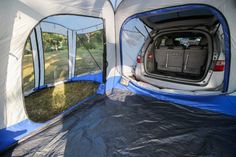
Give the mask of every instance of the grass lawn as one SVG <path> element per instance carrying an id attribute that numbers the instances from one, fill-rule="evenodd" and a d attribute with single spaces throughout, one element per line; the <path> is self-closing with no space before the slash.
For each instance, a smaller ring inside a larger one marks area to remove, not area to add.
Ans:
<path id="1" fill-rule="evenodd" d="M 23 87 L 24 91 L 26 91 L 34 88 L 34 76 L 33 61 L 32 54 L 27 54 L 29 55 L 24 55 L 23 62 Z"/>
<path id="2" fill-rule="evenodd" d="M 97 87 L 98 89 L 98 84 L 93 82 L 85 81 L 81 81 L 79 82 L 75 82 L 63 84 L 57 85 L 59 86 L 49 88 L 36 92 L 29 96 L 25 97 L 25 104 L 26 110 L 30 119 L 33 121 L 38 122 L 44 122 L 51 119 L 58 114 L 68 108 L 76 104 L 82 100 L 96 93 Z"/>
<path id="3" fill-rule="evenodd" d="M 95 62 L 89 54 L 87 50 L 83 48 L 77 48 L 76 60 L 75 69 L 75 75 L 79 75 L 85 73 L 93 71 L 95 71 L 99 70 L 99 68 L 96 64 Z M 99 47 L 98 45 L 96 49 L 90 49 L 90 51 L 93 56 L 100 67 L 102 70 L 103 62 L 103 47 Z"/>

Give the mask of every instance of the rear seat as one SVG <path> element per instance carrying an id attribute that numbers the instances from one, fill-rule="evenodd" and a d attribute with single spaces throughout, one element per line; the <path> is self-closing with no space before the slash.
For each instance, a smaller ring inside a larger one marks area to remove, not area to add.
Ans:
<path id="1" fill-rule="evenodd" d="M 202 67 L 204 66 L 207 56 L 208 52 L 207 47 L 208 42 L 206 38 L 203 38 L 200 43 L 199 46 L 192 46 L 188 49 L 185 50 L 184 61 L 184 67 L 183 72 L 185 73 L 194 74 L 198 75 L 201 74 Z"/>
<path id="2" fill-rule="evenodd" d="M 162 46 L 158 49 L 156 49 L 155 56 L 155 58 L 157 62 L 157 70 L 165 71 L 178 72 L 182 72 L 184 59 L 184 51 L 182 47 L 183 46 L 175 46 L 173 40 L 174 39 L 167 39 L 165 45 L 166 46 Z"/>

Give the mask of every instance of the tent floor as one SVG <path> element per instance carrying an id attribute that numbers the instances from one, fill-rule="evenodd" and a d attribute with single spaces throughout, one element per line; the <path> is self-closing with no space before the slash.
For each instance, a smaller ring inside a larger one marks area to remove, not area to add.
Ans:
<path id="1" fill-rule="evenodd" d="M 86 103 L 77 110 L 58 122 L 54 124 L 47 129 L 21 143 L 13 149 L 7 151 L 4 155 L 7 156 L 68 156 L 73 157 L 75 156 L 86 157 L 135 156 L 172 157 L 177 156 L 182 157 L 186 156 L 190 157 L 200 156 L 209 157 L 236 156 L 236 118 L 220 114 L 202 110 L 158 101 L 152 98 L 133 94 L 128 92 L 116 91 L 108 97 L 98 96 L 94 99 Z"/>

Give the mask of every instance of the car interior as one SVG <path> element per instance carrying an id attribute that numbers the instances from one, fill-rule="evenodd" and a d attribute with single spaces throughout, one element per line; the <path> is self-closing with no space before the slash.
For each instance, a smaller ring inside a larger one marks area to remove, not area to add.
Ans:
<path id="1" fill-rule="evenodd" d="M 153 65 L 149 63 L 149 58 L 151 59 L 150 62 L 152 62 L 152 56 L 147 57 L 147 71 L 150 73 L 171 76 L 186 78 L 190 78 L 198 80 L 202 78 L 206 70 L 207 61 L 209 49 L 209 42 L 207 38 L 204 34 L 193 32 L 175 32 L 173 33 L 169 33 L 156 38 L 156 42 L 153 46 Z"/>
<path id="2" fill-rule="evenodd" d="M 145 76 L 161 79 L 177 80 L 184 82 L 188 81 L 191 82 L 200 82 L 205 79 L 209 71 L 213 69 L 217 59 L 218 59 L 221 54 L 220 46 L 221 34 L 218 30 L 222 27 L 216 17 L 207 11 L 203 10 L 187 10 L 179 12 L 174 12 L 163 14 L 140 17 L 140 20 L 148 27 L 152 29 L 149 35 L 150 40 L 147 40 L 142 49 L 141 56 L 143 56 L 143 62 L 145 72 Z"/>

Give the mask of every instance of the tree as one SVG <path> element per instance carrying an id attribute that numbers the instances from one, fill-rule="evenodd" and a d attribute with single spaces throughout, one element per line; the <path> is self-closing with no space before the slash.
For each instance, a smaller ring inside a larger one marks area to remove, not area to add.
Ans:
<path id="1" fill-rule="evenodd" d="M 103 45 L 103 30 L 97 30 L 97 31 L 89 33 L 83 34 L 78 34 L 77 37 L 77 47 L 84 47 L 90 49 L 96 49 L 97 47 L 97 45 Z"/>
<path id="2" fill-rule="evenodd" d="M 60 47 L 61 48 L 63 49 L 63 46 L 64 48 L 67 44 L 67 37 L 63 35 L 54 33 L 49 33 L 43 32 L 42 35 L 43 42 L 44 52 L 54 51 L 54 49 L 57 53 Z"/>

